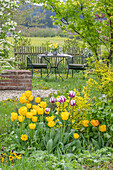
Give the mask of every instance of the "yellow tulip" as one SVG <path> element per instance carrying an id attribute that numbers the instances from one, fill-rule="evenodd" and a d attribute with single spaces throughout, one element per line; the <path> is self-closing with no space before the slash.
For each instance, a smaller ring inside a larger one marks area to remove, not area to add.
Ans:
<path id="1" fill-rule="evenodd" d="M 31 91 L 27 90 L 26 92 L 25 90 L 25 95 L 27 98 L 31 96 Z"/>
<path id="2" fill-rule="evenodd" d="M 55 122 L 53 121 L 49 121 L 48 124 L 49 127 L 54 127 L 55 126 Z"/>
<path id="3" fill-rule="evenodd" d="M 73 136 L 76 140 L 77 139 L 79 138 L 79 134 L 78 133 L 74 133 Z"/>
<path id="4" fill-rule="evenodd" d="M 29 126 L 30 129 L 35 129 L 36 128 L 36 124 L 32 123 L 30 123 Z"/>

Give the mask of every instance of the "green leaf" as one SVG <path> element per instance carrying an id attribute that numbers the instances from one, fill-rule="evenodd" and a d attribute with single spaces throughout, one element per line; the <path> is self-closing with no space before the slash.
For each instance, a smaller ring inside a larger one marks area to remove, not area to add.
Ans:
<path id="1" fill-rule="evenodd" d="M 113 131 L 113 124 L 110 128 L 111 131 Z"/>
<path id="2" fill-rule="evenodd" d="M 47 143 L 47 147 L 46 147 L 49 154 L 52 150 L 53 142 L 53 141 L 51 138 Z"/>
<path id="3" fill-rule="evenodd" d="M 112 137 L 107 133 L 106 134 L 105 132 L 104 137 L 108 139 Z"/>

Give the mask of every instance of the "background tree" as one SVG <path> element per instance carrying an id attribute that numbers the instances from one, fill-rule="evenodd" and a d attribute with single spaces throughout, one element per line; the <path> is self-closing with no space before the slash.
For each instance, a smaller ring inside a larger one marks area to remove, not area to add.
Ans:
<path id="1" fill-rule="evenodd" d="M 46 16 L 45 11 L 47 10 L 43 10 L 42 7 L 38 7 L 35 5 L 29 3 L 25 3 L 21 5 L 20 4 L 19 8 L 18 8 L 13 12 L 13 16 L 12 19 L 17 22 L 18 26 L 22 25 L 28 27 L 28 28 L 31 27 L 40 27 L 44 25 L 45 18 Z"/>
<path id="2" fill-rule="evenodd" d="M 52 17 L 53 20 L 55 20 L 55 24 L 60 26 L 61 28 L 62 29 L 67 31 L 68 30 L 74 33 L 78 36 L 83 40 L 86 45 L 86 42 L 88 46 L 95 55 L 95 56 L 99 61 L 100 56 L 100 52 L 99 50 L 102 45 L 104 48 L 101 55 L 102 58 L 107 59 L 107 65 L 109 65 L 109 60 L 111 60 L 113 55 L 113 7 L 112 0 L 98 0 L 100 1 L 94 0 L 89 1 L 87 0 L 69 0 L 65 1 L 55 0 L 31 0 L 32 2 L 43 3 L 43 7 L 52 11 L 52 12 L 55 11 L 56 13 L 55 17 Z"/>
<path id="3" fill-rule="evenodd" d="M 10 52 L 10 48 L 12 45 L 7 39 L 7 37 L 10 35 L 8 34 L 13 35 L 11 36 L 15 38 L 16 32 L 15 33 L 15 28 L 17 24 L 17 23 L 12 20 L 11 21 L 12 10 L 13 10 L 17 7 L 15 2 L 14 2 L 10 0 L 1 0 L 0 3 L 0 59 L 2 55 L 3 58 L 7 58 L 8 56 L 9 50 Z"/>

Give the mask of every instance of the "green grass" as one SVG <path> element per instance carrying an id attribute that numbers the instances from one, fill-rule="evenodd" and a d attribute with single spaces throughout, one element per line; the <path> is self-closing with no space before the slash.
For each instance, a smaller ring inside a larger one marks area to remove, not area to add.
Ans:
<path id="1" fill-rule="evenodd" d="M 64 39 L 65 40 L 68 38 L 60 37 L 26 37 L 31 39 L 31 45 L 34 46 L 41 46 L 43 42 L 44 45 L 46 42 L 54 43 L 58 43 L 61 47 L 64 43 Z"/>

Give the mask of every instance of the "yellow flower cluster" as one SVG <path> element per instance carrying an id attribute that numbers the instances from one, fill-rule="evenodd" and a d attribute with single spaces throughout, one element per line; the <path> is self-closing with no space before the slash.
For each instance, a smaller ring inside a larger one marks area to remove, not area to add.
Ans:
<path id="1" fill-rule="evenodd" d="M 57 42 L 56 44 L 50 44 L 49 46 L 51 52 L 52 50 L 52 52 L 56 50 L 59 50 L 59 46 Z"/>
<path id="2" fill-rule="evenodd" d="M 21 159 L 21 154 L 20 153 L 16 153 L 13 151 L 11 152 L 10 150 L 10 155 L 8 155 L 4 153 L 1 154 L 0 157 L 2 163 L 4 163 L 8 161 L 10 161 L 12 164 L 17 158 L 18 160 Z"/>

